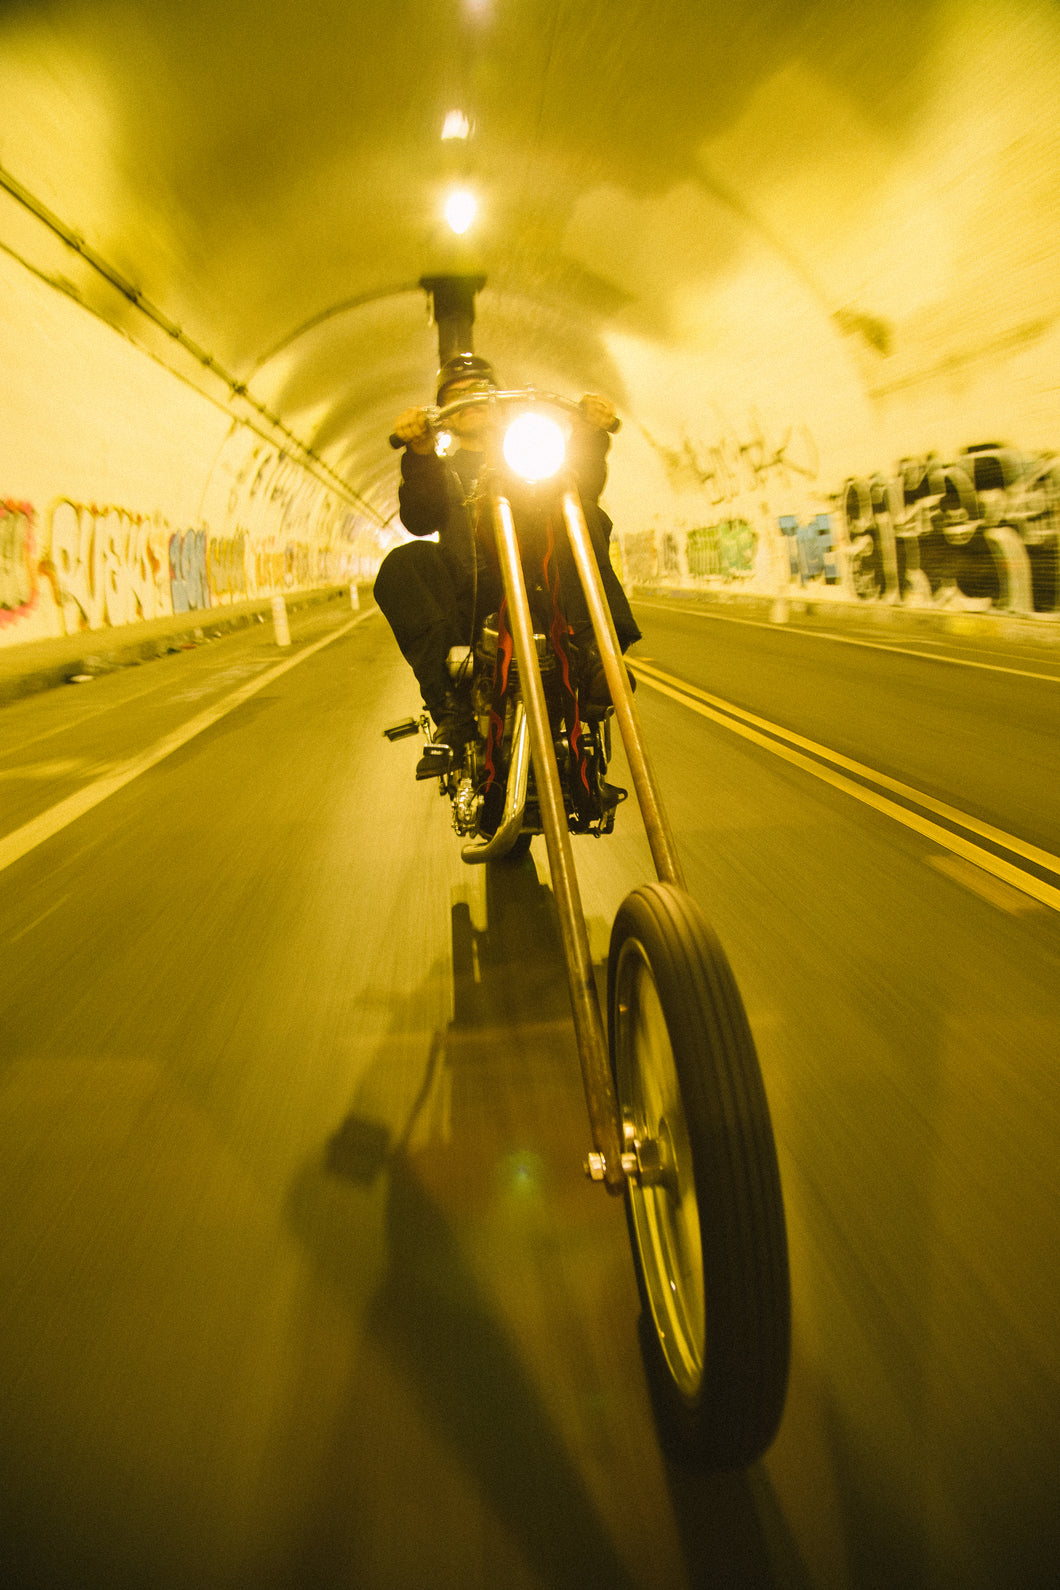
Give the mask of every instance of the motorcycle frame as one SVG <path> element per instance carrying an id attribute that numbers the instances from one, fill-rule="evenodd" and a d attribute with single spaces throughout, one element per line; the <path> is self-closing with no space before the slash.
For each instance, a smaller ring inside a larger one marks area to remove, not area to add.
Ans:
<path id="1" fill-rule="evenodd" d="M 497 470 L 490 470 L 486 488 L 508 610 L 536 781 L 537 796 L 557 910 L 593 1147 L 586 1161 L 586 1172 L 615 1195 L 624 1192 L 627 1180 L 637 1176 L 636 1155 L 628 1151 L 612 1078 L 607 1039 L 597 991 L 558 766 L 552 738 L 521 559 L 516 521 L 511 502 L 503 493 Z M 658 879 L 684 888 L 684 880 L 673 837 L 644 741 L 638 714 L 578 493 L 572 479 L 566 478 L 561 486 L 563 523 L 585 597 Z"/>

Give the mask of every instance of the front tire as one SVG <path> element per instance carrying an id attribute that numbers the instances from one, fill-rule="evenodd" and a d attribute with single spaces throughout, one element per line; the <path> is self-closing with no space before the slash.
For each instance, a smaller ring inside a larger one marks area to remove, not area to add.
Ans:
<path id="1" fill-rule="evenodd" d="M 715 1468 L 742 1468 L 758 1459 L 773 1441 L 784 1409 L 790 1344 L 790 1301 L 786 1235 L 778 1165 L 765 1092 L 742 1001 L 720 944 L 693 900 L 671 884 L 653 884 L 634 891 L 622 904 L 612 931 L 607 978 L 611 1062 L 628 1145 L 642 1159 L 641 1175 L 627 1184 L 626 1209 L 644 1315 L 641 1334 L 647 1372 L 665 1445 L 682 1460 Z"/>

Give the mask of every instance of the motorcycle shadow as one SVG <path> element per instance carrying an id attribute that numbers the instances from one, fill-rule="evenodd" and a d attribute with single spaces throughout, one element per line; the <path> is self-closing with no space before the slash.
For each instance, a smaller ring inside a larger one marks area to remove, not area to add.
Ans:
<path id="1" fill-rule="evenodd" d="M 361 1326 L 370 1368 L 352 1391 L 357 1425 L 390 1430 L 395 1418 L 385 1387 L 412 1404 L 397 1430 L 395 1463 L 415 1472 L 443 1442 L 540 1581 L 564 1590 L 654 1590 L 663 1584 L 761 1586 L 799 1581 L 773 1575 L 769 1499 L 739 1475 L 686 1475 L 669 1465 L 657 1449 L 637 1340 L 638 1305 L 621 1209 L 581 1176 L 588 1133 L 555 904 L 530 857 L 518 865 L 490 866 L 451 903 L 453 1020 L 434 1035 L 416 1098 L 402 1126 L 351 1113 L 327 1146 L 325 1174 L 307 1177 L 298 1202 L 328 1206 L 299 1210 L 302 1230 L 328 1226 L 345 1185 L 353 1228 L 341 1243 L 331 1230 L 323 1258 Z M 361 1468 L 340 1440 L 327 1467 L 339 1492 L 327 1500 L 328 1516 L 354 1516 Z M 357 1239 L 356 1214 L 362 1202 L 379 1210 L 376 1244 Z M 365 1295 L 366 1276 L 352 1255 L 372 1248 L 379 1266 Z M 603 1489 L 587 1482 L 602 1460 L 607 1474 Z M 447 1481 L 435 1473 L 431 1489 L 444 1499 Z M 432 1527 L 447 1536 L 441 1503 Z"/>
<path id="2" fill-rule="evenodd" d="M 598 1290 L 613 1295 L 617 1269 L 620 1307 L 630 1318 L 636 1300 L 617 1233 L 621 1212 L 583 1180 L 578 1156 L 588 1146 L 576 1051 L 551 892 L 530 860 L 471 879 L 451 906 L 453 1018 L 433 1039 L 417 1097 L 403 1126 L 352 1113 L 327 1145 L 324 1175 L 307 1175 L 297 1193 L 296 1219 L 302 1232 L 325 1229 L 352 1194 L 351 1222 L 362 1208 L 376 1208 L 380 1221 L 369 1295 L 359 1263 L 341 1257 L 372 1246 L 366 1238 L 339 1243 L 332 1225 L 322 1257 L 359 1323 L 367 1369 L 351 1395 L 358 1412 L 349 1428 L 386 1431 L 379 1461 L 419 1475 L 416 1521 L 406 1520 L 414 1553 L 420 1541 L 458 1562 L 472 1550 L 442 1506 L 456 1483 L 448 1469 L 472 1478 L 482 1507 L 506 1541 L 498 1577 L 519 1568 L 558 1590 L 643 1590 L 623 1556 L 619 1518 L 633 1509 L 633 1498 L 603 1505 L 586 1478 L 601 1426 L 625 1440 L 612 1392 L 604 1415 L 591 1403 L 584 1383 L 586 1347 L 579 1321 Z M 329 1460 L 328 1515 L 352 1518 L 361 1502 L 362 1466 L 340 1440 Z M 615 1461 L 616 1476 L 636 1471 L 631 1451 Z"/>
<path id="3" fill-rule="evenodd" d="M 446 1030 L 434 1036 L 421 1084 L 403 1128 L 395 1131 L 384 1122 L 351 1112 L 326 1146 L 326 1170 L 350 1182 L 369 1187 L 393 1160 L 437 1136 L 438 1130 L 450 1134 L 454 1081 L 480 1086 L 484 1068 L 544 1043 L 553 1061 L 559 1049 L 570 1053 L 570 1076 L 578 1080 L 577 1057 L 558 919 L 550 887 L 540 879 L 531 857 L 516 863 L 491 864 L 483 869 L 484 925 L 477 925 L 468 898 L 455 899 L 451 909 L 452 1020 Z M 508 1063 L 505 1077 L 498 1077 L 498 1091 L 516 1084 L 515 1067 Z M 594 968 L 601 990 L 606 979 L 606 965 Z M 439 1110 L 447 1117 L 440 1125 Z M 465 1080 L 462 1068 L 471 1068 Z"/>

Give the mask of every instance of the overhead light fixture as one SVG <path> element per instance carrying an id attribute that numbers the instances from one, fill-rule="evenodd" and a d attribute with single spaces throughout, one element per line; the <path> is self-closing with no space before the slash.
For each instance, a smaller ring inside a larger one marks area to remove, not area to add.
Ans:
<path id="1" fill-rule="evenodd" d="M 445 214 L 447 222 L 454 233 L 461 234 L 466 232 L 474 219 L 477 209 L 477 202 L 471 193 L 463 189 L 457 189 L 450 193 L 445 206 Z"/>
<path id="2" fill-rule="evenodd" d="M 471 122 L 465 113 L 459 109 L 453 109 L 446 113 L 441 136 L 443 141 L 454 140 L 465 140 L 469 138 L 471 130 Z"/>

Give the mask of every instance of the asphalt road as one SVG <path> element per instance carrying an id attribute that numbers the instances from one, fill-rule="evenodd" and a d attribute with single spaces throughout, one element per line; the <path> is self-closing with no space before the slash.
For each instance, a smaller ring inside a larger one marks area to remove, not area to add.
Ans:
<path id="1" fill-rule="evenodd" d="M 290 654 L 261 629 L 21 702 L 0 711 L 0 1337 L 0 1582 L 6 1587 L 355 1587 L 359 1590 L 744 1587 L 1044 1587 L 1060 1565 L 1057 1141 L 1060 1122 L 1060 920 L 1039 853 L 1060 854 L 1060 668 L 1043 652 L 916 642 L 901 649 L 643 607 L 639 704 L 693 890 L 728 949 L 756 1035 L 781 1155 L 794 1275 L 794 1353 L 789 1405 L 777 1444 L 749 1474 L 704 1477 L 675 1470 L 660 1454 L 639 1360 L 636 1298 L 622 1209 L 580 1174 L 588 1137 L 542 846 L 520 870 L 466 869 L 434 788 L 413 782 L 416 741 L 387 744 L 380 729 L 416 708 L 415 691 L 381 619 L 312 609 L 294 620 Z M 938 815 L 917 829 L 890 814 L 871 778 L 846 771 L 870 802 L 763 744 L 701 714 L 704 693 L 874 771 L 1009 837 L 1026 855 Z M 631 803 L 610 839 L 575 844 L 595 959 L 603 962 L 615 907 L 651 868 Z M 969 844 L 1027 874 L 1028 889 L 971 859 Z M 701 694 L 662 693 L 662 673 Z"/>

